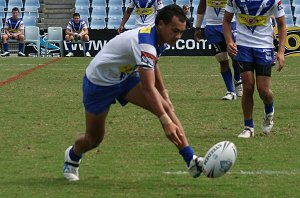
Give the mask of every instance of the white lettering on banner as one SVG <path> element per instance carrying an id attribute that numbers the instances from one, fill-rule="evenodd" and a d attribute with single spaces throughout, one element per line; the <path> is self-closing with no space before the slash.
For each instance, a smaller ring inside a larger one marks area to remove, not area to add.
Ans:
<path id="1" fill-rule="evenodd" d="M 174 49 L 180 50 L 185 50 L 183 49 L 192 50 L 198 49 L 197 50 L 201 49 L 204 50 L 206 49 L 206 44 L 207 40 L 202 39 L 198 42 L 197 42 L 193 39 L 188 39 L 186 40 L 180 39 L 176 42 L 175 46 L 169 46 L 165 49 L 167 50 L 171 49 L 172 50 L 176 50 Z M 212 47 L 209 43 L 208 45 L 208 48 L 209 50 L 213 48 Z"/>

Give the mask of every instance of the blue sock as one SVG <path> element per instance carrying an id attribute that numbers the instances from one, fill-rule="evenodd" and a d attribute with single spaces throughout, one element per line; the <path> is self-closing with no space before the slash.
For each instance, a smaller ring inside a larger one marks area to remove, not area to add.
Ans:
<path id="1" fill-rule="evenodd" d="M 268 114 L 272 112 L 273 112 L 273 102 L 270 104 L 264 104 L 265 108 L 264 106 L 265 109 L 265 113 Z"/>
<path id="2" fill-rule="evenodd" d="M 74 148 L 73 146 L 70 150 L 69 155 L 72 161 L 80 162 L 78 161 L 82 158 L 82 154 L 79 155 L 79 156 L 75 154 L 73 148 Z"/>
<path id="3" fill-rule="evenodd" d="M 231 70 L 229 70 L 225 72 L 221 72 L 222 76 L 226 86 L 228 92 L 234 92 L 233 84 L 232 81 L 232 77 Z"/>
<path id="4" fill-rule="evenodd" d="M 254 126 L 253 119 L 249 119 L 251 120 L 244 120 L 244 125 L 245 127 L 249 127 L 254 128 Z"/>
<path id="5" fill-rule="evenodd" d="M 239 67 L 237 63 L 237 61 L 233 60 L 231 61 L 233 61 L 232 64 L 234 71 L 234 78 L 236 82 L 237 80 L 237 82 L 241 79 L 240 76 L 240 71 Z"/>
<path id="6" fill-rule="evenodd" d="M 180 154 L 184 159 L 187 165 L 188 167 L 189 165 L 191 160 L 192 160 L 194 153 L 193 149 L 189 146 L 188 146 L 184 148 L 179 151 Z"/>
<path id="7" fill-rule="evenodd" d="M 24 43 L 19 43 L 19 52 L 23 52 L 24 47 Z"/>
<path id="8" fill-rule="evenodd" d="M 8 43 L 3 43 L 3 46 L 4 52 L 8 52 Z"/>
<path id="9" fill-rule="evenodd" d="M 85 47 L 87 53 L 89 50 L 90 42 L 88 40 L 86 43 L 85 41 Z"/>
<path id="10" fill-rule="evenodd" d="M 68 52 L 73 52 L 72 47 L 72 43 L 69 41 L 67 41 L 66 44 L 67 44 Z"/>

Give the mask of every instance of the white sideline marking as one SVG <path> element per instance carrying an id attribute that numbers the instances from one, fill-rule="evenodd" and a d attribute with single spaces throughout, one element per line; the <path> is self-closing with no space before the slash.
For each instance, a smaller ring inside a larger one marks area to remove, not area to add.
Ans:
<path id="1" fill-rule="evenodd" d="M 227 172 L 227 174 L 242 175 L 300 175 L 300 170 L 282 171 L 267 170 L 263 170 L 247 171 L 241 170 L 239 171 L 231 171 Z M 188 172 L 184 171 L 167 171 L 162 173 L 170 175 L 179 175 L 188 174 Z"/>

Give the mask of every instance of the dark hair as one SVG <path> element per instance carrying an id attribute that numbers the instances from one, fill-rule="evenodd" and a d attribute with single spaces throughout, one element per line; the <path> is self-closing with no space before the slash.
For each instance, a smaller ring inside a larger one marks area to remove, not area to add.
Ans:
<path id="1" fill-rule="evenodd" d="M 170 23 L 172 20 L 173 16 L 174 16 L 178 17 L 180 22 L 184 22 L 186 21 L 186 17 L 184 13 L 182 8 L 179 6 L 175 4 L 172 4 L 168 5 L 159 10 L 155 20 L 155 25 L 158 25 L 160 20 L 161 20 L 166 24 Z"/>
<path id="2" fill-rule="evenodd" d="M 19 11 L 18 7 L 14 7 L 12 10 L 12 12 L 16 11 L 20 12 Z"/>
<path id="3" fill-rule="evenodd" d="M 78 13 L 74 13 L 73 16 L 73 18 L 77 16 L 80 17 L 80 14 Z"/>

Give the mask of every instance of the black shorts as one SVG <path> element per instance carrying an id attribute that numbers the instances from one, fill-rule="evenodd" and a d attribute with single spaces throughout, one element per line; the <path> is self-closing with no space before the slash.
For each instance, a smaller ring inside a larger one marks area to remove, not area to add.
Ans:
<path id="1" fill-rule="evenodd" d="M 215 55 L 223 52 L 227 52 L 227 45 L 225 41 L 223 41 L 216 43 L 212 44 L 213 46 Z"/>
<path id="2" fill-rule="evenodd" d="M 239 67 L 241 73 L 248 71 L 252 71 L 254 74 L 254 70 L 255 72 L 256 76 L 267 76 L 271 77 L 272 65 L 263 65 L 254 63 L 239 61 L 237 61 L 237 63 Z"/>

